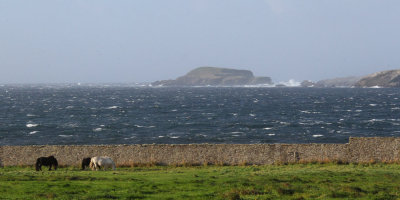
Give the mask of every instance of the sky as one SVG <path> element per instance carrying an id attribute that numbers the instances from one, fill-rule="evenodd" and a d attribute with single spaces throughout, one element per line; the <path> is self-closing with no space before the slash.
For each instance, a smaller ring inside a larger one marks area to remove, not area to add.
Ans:
<path id="1" fill-rule="evenodd" d="M 293 79 L 298 81 L 307 80 L 316 81 L 329 78 L 366 75 L 379 71 L 400 68 L 400 1 L 396 0 L 213 0 L 37 0 L 0 0 L 0 83 L 117 83 L 150 82 L 158 80 L 174 79 L 199 66 L 209 66 L 250 70 L 257 76 L 269 76 L 275 82 Z"/>

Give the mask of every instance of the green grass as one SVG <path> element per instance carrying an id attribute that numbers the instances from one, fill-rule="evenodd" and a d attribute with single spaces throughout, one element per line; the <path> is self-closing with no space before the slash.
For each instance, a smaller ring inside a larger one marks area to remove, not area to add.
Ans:
<path id="1" fill-rule="evenodd" d="M 149 167 L 119 168 L 115 171 L 81 171 L 74 167 L 60 168 L 56 171 L 50 171 L 36 172 L 32 167 L 10 167 L 0 168 L 0 199 L 386 199 L 400 199 L 400 165 L 395 164 L 347 165 L 325 164 L 295 164 L 293 165 L 246 166 L 213 166 L 191 167 Z"/>

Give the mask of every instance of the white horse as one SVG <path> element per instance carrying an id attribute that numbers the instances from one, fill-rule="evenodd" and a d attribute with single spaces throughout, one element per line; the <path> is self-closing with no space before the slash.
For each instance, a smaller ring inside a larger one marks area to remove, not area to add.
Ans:
<path id="1" fill-rule="evenodd" d="M 114 161 L 109 157 L 105 156 L 99 156 L 97 157 L 92 157 L 90 163 L 90 168 L 97 171 L 98 169 L 103 168 L 103 170 L 106 170 L 108 168 L 112 168 L 114 171 L 116 168 Z"/>

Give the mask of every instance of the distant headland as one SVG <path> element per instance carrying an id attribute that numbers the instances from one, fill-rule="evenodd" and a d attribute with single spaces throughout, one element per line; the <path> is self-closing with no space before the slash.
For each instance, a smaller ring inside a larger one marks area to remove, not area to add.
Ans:
<path id="1" fill-rule="evenodd" d="M 395 88 L 400 87 L 400 70 L 386 70 L 388 71 L 383 71 L 371 74 L 366 76 L 360 77 L 349 77 L 329 79 L 318 81 L 319 82 L 303 81 L 301 84 L 302 87 L 345 87 L 368 88 Z"/>

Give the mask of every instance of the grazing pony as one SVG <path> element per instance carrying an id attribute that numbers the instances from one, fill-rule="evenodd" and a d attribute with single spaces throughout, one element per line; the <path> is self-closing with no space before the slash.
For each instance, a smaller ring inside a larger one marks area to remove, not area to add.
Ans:
<path id="1" fill-rule="evenodd" d="M 103 170 L 106 170 L 108 168 L 112 168 L 114 171 L 116 168 L 114 161 L 109 157 L 105 156 L 99 156 L 97 157 L 92 157 L 90 163 L 90 168 L 97 171 L 98 169 L 103 168 Z"/>
<path id="2" fill-rule="evenodd" d="M 52 166 L 54 166 L 54 170 L 57 170 L 58 164 L 58 163 L 55 157 L 54 156 L 50 156 L 48 157 L 39 157 L 36 162 L 36 171 L 42 171 L 41 166 L 49 166 L 49 171 L 50 171 Z"/>
<path id="3" fill-rule="evenodd" d="M 86 157 L 88 158 L 83 158 L 82 163 L 82 170 L 85 170 L 85 168 L 88 168 L 90 164 L 91 158 L 92 157 Z"/>

